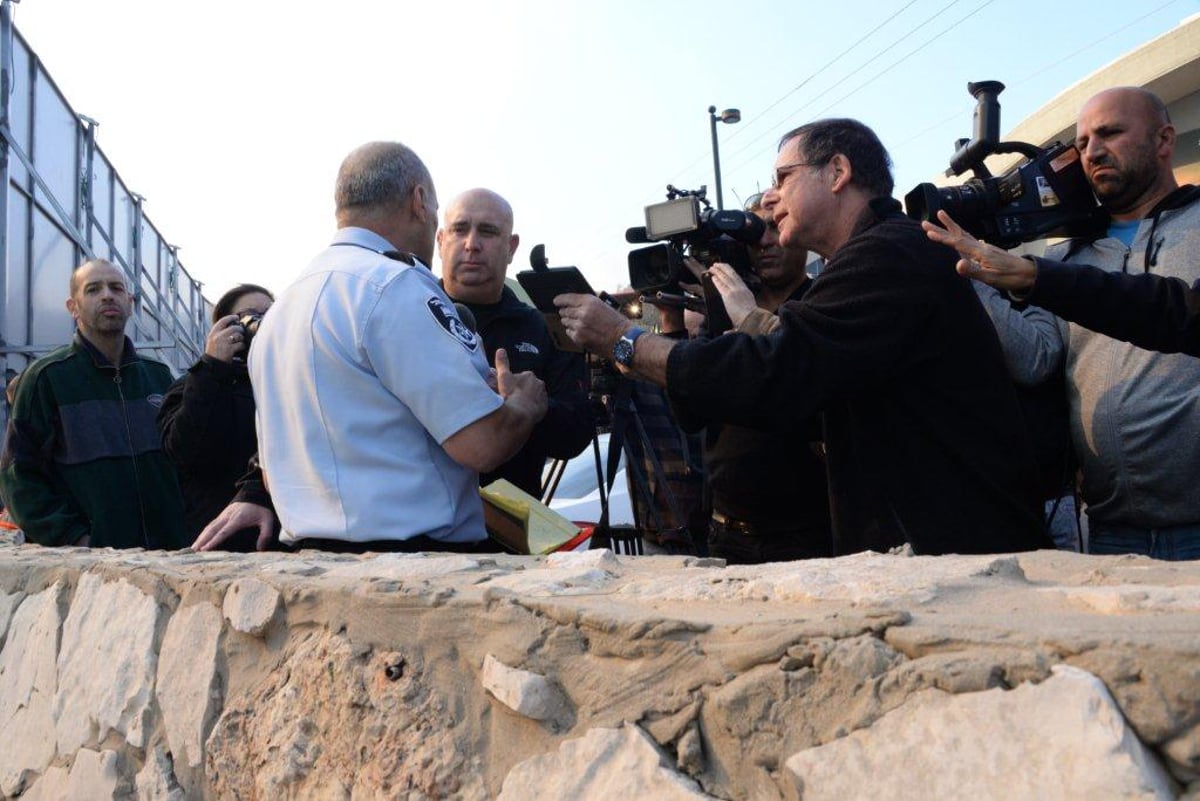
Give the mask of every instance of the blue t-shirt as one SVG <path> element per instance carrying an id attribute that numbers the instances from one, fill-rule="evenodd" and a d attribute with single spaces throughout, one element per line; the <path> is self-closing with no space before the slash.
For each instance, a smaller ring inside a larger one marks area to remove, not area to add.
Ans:
<path id="1" fill-rule="evenodd" d="M 1131 247 L 1141 221 L 1140 220 L 1124 221 L 1116 221 L 1114 220 L 1109 223 L 1108 236 L 1115 238 L 1121 241 L 1127 248 Z"/>

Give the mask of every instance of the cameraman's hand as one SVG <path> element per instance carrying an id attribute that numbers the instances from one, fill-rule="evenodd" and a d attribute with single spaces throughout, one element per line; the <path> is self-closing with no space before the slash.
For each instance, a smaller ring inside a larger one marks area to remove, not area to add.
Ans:
<path id="1" fill-rule="evenodd" d="M 585 350 L 606 358 L 610 356 L 616 343 L 626 331 L 633 327 L 632 323 L 619 312 L 595 296 L 580 294 L 564 294 L 556 297 L 554 301 L 568 336 Z"/>
<path id="2" fill-rule="evenodd" d="M 714 286 L 719 292 L 734 329 L 738 328 L 749 314 L 757 307 L 757 302 L 753 294 L 731 266 L 725 263 L 718 262 L 709 270 Z"/>
<path id="3" fill-rule="evenodd" d="M 506 403 L 534 422 L 540 421 L 545 415 L 548 405 L 548 399 L 545 384 L 532 372 L 511 373 L 508 357 L 505 349 L 499 348 L 495 355 L 495 368 L 497 390 Z"/>
<path id="4" fill-rule="evenodd" d="M 245 350 L 244 334 L 236 316 L 231 314 L 217 320 L 212 327 L 206 339 L 205 354 L 220 361 L 228 363 L 232 361 L 234 356 Z"/>
<path id="5" fill-rule="evenodd" d="M 929 221 L 922 222 L 922 226 L 930 240 L 949 246 L 957 251 L 961 258 L 956 267 L 960 274 L 1002 290 L 1021 292 L 1029 290 L 1035 282 L 1037 269 L 1035 261 L 1017 256 L 997 247 L 978 240 L 955 223 L 948 213 L 943 210 L 936 213 L 945 228 L 941 228 Z"/>

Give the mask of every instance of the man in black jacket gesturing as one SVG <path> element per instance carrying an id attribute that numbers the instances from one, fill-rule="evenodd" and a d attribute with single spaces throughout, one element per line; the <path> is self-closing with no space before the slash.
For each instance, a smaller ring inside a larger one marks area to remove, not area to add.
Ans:
<path id="1" fill-rule="evenodd" d="M 699 427 L 712 420 L 765 428 L 823 413 L 835 553 L 885 548 L 907 539 L 917 554 L 1011 552 L 1051 545 L 1041 528 L 1032 448 L 994 330 L 970 285 L 955 272 L 955 254 L 930 242 L 893 199 L 889 157 L 874 133 L 856 120 L 828 119 L 805 125 L 784 136 L 763 207 L 775 219 L 784 248 L 813 250 L 827 259 L 825 269 L 802 300 L 781 306 L 779 328 L 764 337 L 733 333 L 708 342 L 680 343 L 640 333 L 594 298 L 568 294 L 556 299 L 568 334 L 591 351 L 613 354 L 626 369 L 665 386 L 681 422 Z"/>

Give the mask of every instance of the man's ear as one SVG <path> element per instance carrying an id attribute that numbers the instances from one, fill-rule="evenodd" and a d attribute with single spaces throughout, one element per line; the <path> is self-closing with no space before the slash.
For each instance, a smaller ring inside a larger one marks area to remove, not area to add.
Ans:
<path id="1" fill-rule="evenodd" d="M 418 183 L 414 188 L 410 200 L 410 210 L 414 217 L 423 223 L 427 223 L 430 210 L 427 202 L 427 188 Z"/>
<path id="2" fill-rule="evenodd" d="M 65 306 L 68 311 L 74 319 L 76 316 L 77 304 L 73 297 L 69 298 L 65 301 Z"/>
<path id="3" fill-rule="evenodd" d="M 850 185 L 852 178 L 853 169 L 850 160 L 843 154 L 837 153 L 831 158 L 829 163 L 833 169 L 833 182 L 831 186 L 831 190 L 836 193 L 841 191 Z"/>
<path id="4" fill-rule="evenodd" d="M 1176 131 L 1173 124 L 1165 123 L 1159 130 L 1156 135 L 1156 140 L 1158 152 L 1161 156 L 1164 156 L 1169 163 L 1175 147 L 1176 141 Z"/>
<path id="5" fill-rule="evenodd" d="M 520 239 L 518 234 L 512 234 L 510 237 L 508 260 L 510 264 L 519 246 Z"/>

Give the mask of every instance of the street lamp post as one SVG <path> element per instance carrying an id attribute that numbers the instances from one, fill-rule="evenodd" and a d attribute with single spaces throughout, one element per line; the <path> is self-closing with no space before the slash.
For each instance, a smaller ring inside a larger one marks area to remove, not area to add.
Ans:
<path id="1" fill-rule="evenodd" d="M 716 203 L 718 211 L 723 209 L 723 203 L 718 141 L 716 127 L 718 121 L 729 124 L 740 122 L 740 111 L 734 108 L 726 109 L 717 114 L 715 105 L 708 108 L 710 119 L 710 124 L 714 169 L 716 193 Z"/>

